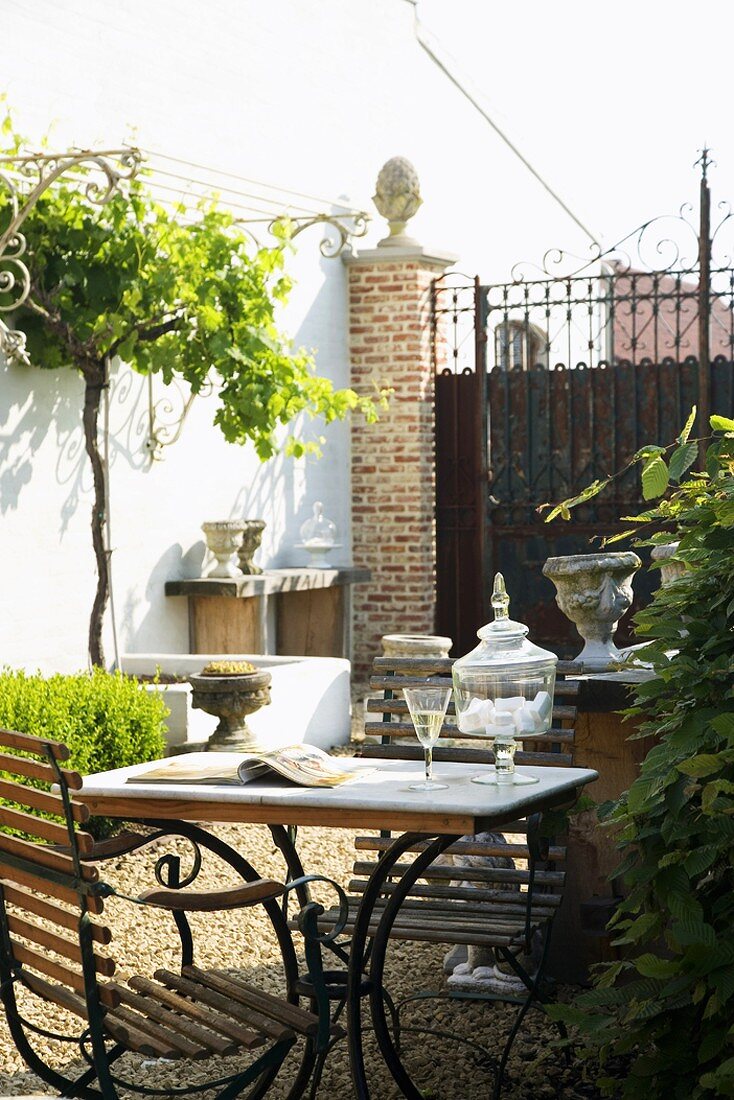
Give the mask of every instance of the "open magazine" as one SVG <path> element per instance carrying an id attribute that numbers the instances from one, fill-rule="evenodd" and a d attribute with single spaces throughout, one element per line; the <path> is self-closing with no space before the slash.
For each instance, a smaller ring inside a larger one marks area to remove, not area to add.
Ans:
<path id="1" fill-rule="evenodd" d="M 376 769 L 355 768 L 354 763 L 348 759 L 338 760 L 317 747 L 299 744 L 277 749 L 244 753 L 198 752 L 174 757 L 162 762 L 158 762 L 128 778 L 127 783 L 172 783 L 206 785 L 237 785 L 244 784 L 273 772 L 301 786 L 316 787 L 332 787 L 344 784 L 371 773 Z"/>

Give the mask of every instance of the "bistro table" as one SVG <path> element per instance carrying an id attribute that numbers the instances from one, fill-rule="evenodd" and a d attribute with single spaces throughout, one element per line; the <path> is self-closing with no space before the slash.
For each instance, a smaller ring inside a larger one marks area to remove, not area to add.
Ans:
<path id="1" fill-rule="evenodd" d="M 462 835 L 490 831 L 530 814 L 570 802 L 580 788 L 598 778 L 598 772 L 581 768 L 525 767 L 522 771 L 538 779 L 533 785 L 503 787 L 471 784 L 478 766 L 461 763 L 438 763 L 433 770 L 447 788 L 428 793 L 408 789 L 410 783 L 422 778 L 422 764 L 400 760 L 375 762 L 356 759 L 355 768 L 369 773 L 349 784 L 334 788 L 304 788 L 276 779 L 261 779 L 242 786 L 143 783 L 127 783 L 128 778 L 153 766 L 148 763 L 87 776 L 75 797 L 87 803 L 93 814 L 152 824 L 206 822 L 268 825 L 285 858 L 291 878 L 300 878 L 304 872 L 288 825 L 356 829 L 378 829 L 401 833 L 379 862 L 362 897 L 353 927 L 348 970 L 346 1017 L 351 1070 L 355 1096 L 362 1100 L 369 1098 L 361 1038 L 361 1001 L 371 918 L 390 869 L 419 840 L 431 839 L 401 878 L 400 893 L 403 897 L 437 857 Z M 369 998 L 379 1048 L 404 1096 L 417 1100 L 422 1095 L 404 1069 L 385 1023 L 375 1018 L 384 1010 L 381 997 Z M 370 966 L 382 968 L 384 958 L 376 959 L 373 950 Z M 382 940 L 384 953 L 387 935 L 374 937 Z M 302 905 L 309 899 L 303 892 L 300 898 Z"/>

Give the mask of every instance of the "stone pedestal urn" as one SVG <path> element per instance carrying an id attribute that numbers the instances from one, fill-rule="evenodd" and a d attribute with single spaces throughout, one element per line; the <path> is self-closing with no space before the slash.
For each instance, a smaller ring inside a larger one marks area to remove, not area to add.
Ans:
<path id="1" fill-rule="evenodd" d="M 585 644 L 576 659 L 591 669 L 602 670 L 623 659 L 612 639 L 619 621 L 631 605 L 633 597 L 631 582 L 634 572 L 641 567 L 641 559 L 634 552 L 617 552 L 565 556 L 548 558 L 542 571 L 554 584 L 557 590 L 556 601 L 560 609 L 575 625 Z"/>
<path id="2" fill-rule="evenodd" d="M 209 521 L 202 524 L 201 528 L 205 536 L 207 547 L 216 559 L 216 563 L 206 576 L 213 578 L 231 578 L 239 575 L 239 570 L 232 560 L 235 553 L 239 547 L 243 532 L 243 521 L 231 520 Z"/>
<path id="3" fill-rule="evenodd" d="M 270 687 L 272 678 L 270 673 L 261 670 L 235 675 L 193 675 L 188 678 L 192 688 L 192 706 L 220 719 L 206 746 L 206 751 L 222 751 L 239 752 L 258 747 L 257 739 L 247 725 L 247 717 L 271 702 Z"/>
<path id="4" fill-rule="evenodd" d="M 264 570 L 254 562 L 254 555 L 260 546 L 266 525 L 265 521 L 258 519 L 242 520 L 243 531 L 241 543 L 238 552 L 238 559 L 241 572 L 246 575 L 261 575 Z"/>

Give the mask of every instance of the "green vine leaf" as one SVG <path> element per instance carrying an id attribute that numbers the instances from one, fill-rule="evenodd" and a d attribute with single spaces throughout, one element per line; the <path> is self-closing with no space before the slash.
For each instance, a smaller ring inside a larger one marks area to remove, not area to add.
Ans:
<path id="1" fill-rule="evenodd" d="M 643 496 L 645 500 L 650 500 L 661 496 L 666 491 L 669 481 L 669 473 L 667 465 L 659 454 L 655 454 L 644 462 L 641 476 Z"/>
<path id="2" fill-rule="evenodd" d="M 680 481 L 681 477 L 690 467 L 695 462 L 698 452 L 698 444 L 694 442 L 681 445 L 675 450 L 671 456 L 669 464 L 669 470 L 670 478 L 674 481 Z"/>
<path id="3" fill-rule="evenodd" d="M 677 442 L 681 445 L 686 443 L 689 438 L 695 422 L 697 414 L 697 408 L 694 404 L 684 426 L 677 438 Z"/>
<path id="4" fill-rule="evenodd" d="M 718 754 L 701 754 L 682 762 L 677 765 L 678 770 L 686 775 L 694 777 L 701 777 L 706 776 L 720 770 L 722 766 L 722 760 Z"/>

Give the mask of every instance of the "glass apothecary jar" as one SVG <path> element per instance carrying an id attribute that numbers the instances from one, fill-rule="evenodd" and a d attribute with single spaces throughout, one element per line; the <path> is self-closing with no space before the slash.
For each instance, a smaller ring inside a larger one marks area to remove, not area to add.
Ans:
<path id="1" fill-rule="evenodd" d="M 340 547 L 340 543 L 336 543 L 337 531 L 336 523 L 324 516 L 322 502 L 318 501 L 313 504 L 313 514 L 300 528 L 302 542 L 296 545 L 305 549 L 309 555 L 309 568 L 331 568 L 328 558 L 329 552 Z"/>
<path id="2" fill-rule="evenodd" d="M 545 734 L 551 726 L 557 657 L 528 640 L 528 627 L 509 618 L 509 600 L 502 575 L 498 573 L 495 578 L 491 603 L 495 620 L 478 630 L 479 646 L 454 663 L 453 682 L 459 735 L 484 737 L 493 744 L 497 766 L 486 775 L 476 777 L 476 782 L 505 783 L 534 781 L 514 774 L 514 755 L 518 742 Z"/>

